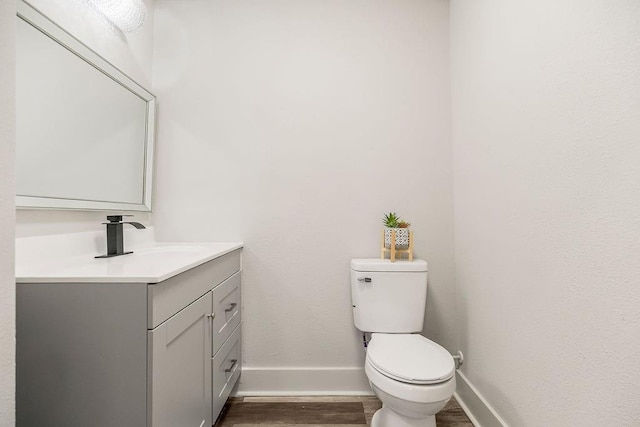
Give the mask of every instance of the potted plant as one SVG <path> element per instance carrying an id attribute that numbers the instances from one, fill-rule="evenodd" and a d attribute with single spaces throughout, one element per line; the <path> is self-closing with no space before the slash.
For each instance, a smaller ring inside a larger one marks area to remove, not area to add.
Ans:
<path id="1" fill-rule="evenodd" d="M 395 212 L 391 212 L 384 215 L 383 223 L 385 227 L 384 234 L 384 242 L 385 248 L 390 249 L 392 242 L 392 235 L 395 230 L 395 248 L 400 250 L 409 248 L 410 230 L 409 232 L 410 223 L 401 219 Z"/>

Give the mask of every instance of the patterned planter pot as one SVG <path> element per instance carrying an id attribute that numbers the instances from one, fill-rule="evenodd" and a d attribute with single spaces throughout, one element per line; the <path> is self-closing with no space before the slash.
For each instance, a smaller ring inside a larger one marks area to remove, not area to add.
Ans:
<path id="1" fill-rule="evenodd" d="M 385 248 L 390 249 L 391 247 L 391 243 L 392 231 L 396 231 L 396 242 L 395 249 L 409 249 L 409 234 L 410 228 L 385 228 L 384 233 L 384 240 Z"/>

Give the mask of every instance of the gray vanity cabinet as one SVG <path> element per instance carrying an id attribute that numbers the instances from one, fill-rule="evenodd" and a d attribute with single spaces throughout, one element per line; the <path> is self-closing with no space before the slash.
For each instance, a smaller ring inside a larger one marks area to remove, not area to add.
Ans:
<path id="1" fill-rule="evenodd" d="M 236 250 L 158 283 L 19 283 L 17 287 L 17 427 L 29 427 L 43 425 L 72 427 L 79 426 L 122 427 L 210 427 L 217 418 L 241 372 L 241 272 L 240 250 Z"/>

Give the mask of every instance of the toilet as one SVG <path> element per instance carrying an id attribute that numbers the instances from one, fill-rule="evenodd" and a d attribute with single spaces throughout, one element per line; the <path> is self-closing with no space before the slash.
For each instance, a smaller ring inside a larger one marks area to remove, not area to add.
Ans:
<path id="1" fill-rule="evenodd" d="M 352 259 L 351 264 L 351 289 L 354 323 L 358 330 L 371 333 L 365 363 L 365 373 L 374 392 L 384 405 L 375 413 L 372 422 L 372 427 L 436 427 L 435 414 L 445 406 L 455 391 L 455 363 L 451 354 L 441 346 L 419 334 L 423 328 L 427 291 L 427 264 L 424 260 L 402 261 L 391 262 L 383 259 Z"/>

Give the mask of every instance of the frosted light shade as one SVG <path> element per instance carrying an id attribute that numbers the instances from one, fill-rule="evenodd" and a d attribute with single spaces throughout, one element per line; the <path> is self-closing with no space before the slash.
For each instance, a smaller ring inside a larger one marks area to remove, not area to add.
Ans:
<path id="1" fill-rule="evenodd" d="M 146 14 L 146 6 L 142 0 L 90 0 L 91 3 L 113 24 L 125 32 L 131 32 L 139 28 L 144 22 Z"/>

